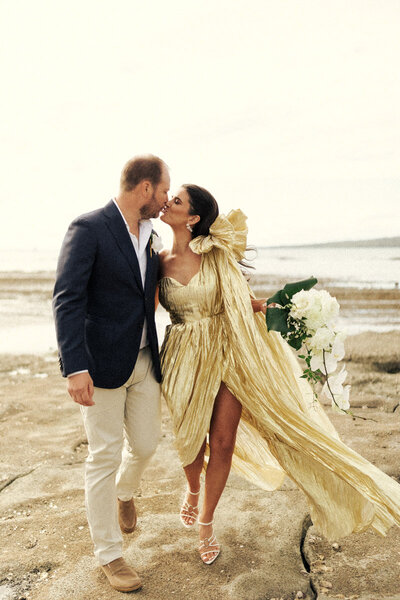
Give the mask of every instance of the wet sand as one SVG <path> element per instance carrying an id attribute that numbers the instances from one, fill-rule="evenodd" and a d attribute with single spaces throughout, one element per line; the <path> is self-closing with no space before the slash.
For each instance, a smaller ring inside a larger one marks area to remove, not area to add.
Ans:
<path id="1" fill-rule="evenodd" d="M 34 354 L 56 349 L 56 343 L 51 306 L 52 291 L 54 283 L 54 272 L 23 273 L 19 272 L 0 272 L 0 353 L 20 354 L 24 352 Z M 389 289 L 334 287 L 331 281 L 322 279 L 317 287 L 324 288 L 337 298 L 341 306 L 340 327 L 345 328 L 349 334 L 356 334 L 365 331 L 385 331 L 400 330 L 400 290 L 395 288 Z M 285 284 L 285 278 L 273 275 L 262 275 L 252 272 L 250 283 L 258 297 L 269 297 Z M 169 321 L 167 313 L 160 306 L 157 312 L 157 326 L 160 341 L 163 337 L 165 328 Z"/>

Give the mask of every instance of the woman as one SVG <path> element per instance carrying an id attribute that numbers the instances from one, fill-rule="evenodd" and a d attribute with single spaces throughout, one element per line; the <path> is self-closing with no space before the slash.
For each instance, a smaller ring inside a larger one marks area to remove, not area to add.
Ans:
<path id="1" fill-rule="evenodd" d="M 210 193 L 197 185 L 183 185 L 165 208 L 162 220 L 171 226 L 174 236 L 172 249 L 161 253 L 160 303 L 169 311 L 172 323 L 167 329 L 161 353 L 163 376 L 162 390 L 172 416 L 178 449 L 189 485 L 181 511 L 181 521 L 187 527 L 192 527 L 198 518 L 201 560 L 211 565 L 221 550 L 212 529 L 214 512 L 224 488 L 231 466 L 250 481 L 268 490 L 279 488 L 286 474 L 305 492 L 314 525 L 330 539 L 371 528 L 383 534 L 394 523 L 400 526 L 400 485 L 342 443 L 332 425 L 319 405 L 313 402 L 313 395 L 290 348 L 277 332 L 267 332 L 264 318 L 265 300 L 255 300 L 238 263 L 244 256 L 247 235 L 246 218 L 240 210 L 219 216 L 217 203 Z M 207 461 L 203 506 L 199 511 L 200 474 Z"/>

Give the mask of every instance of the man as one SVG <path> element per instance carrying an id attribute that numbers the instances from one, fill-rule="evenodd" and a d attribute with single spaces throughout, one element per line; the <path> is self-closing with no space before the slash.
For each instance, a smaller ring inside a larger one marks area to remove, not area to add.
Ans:
<path id="1" fill-rule="evenodd" d="M 132 532 L 137 521 L 132 494 L 138 489 L 143 471 L 155 450 L 160 436 L 160 369 L 157 337 L 154 319 L 155 299 L 159 258 L 152 245 L 154 235 L 149 219 L 156 217 L 167 202 L 170 180 L 167 165 L 158 157 L 148 155 L 134 157 L 122 170 L 119 195 L 103 208 L 81 216 L 72 222 L 65 237 L 58 262 L 53 304 L 62 374 L 66 378 L 69 395 L 80 405 L 90 450 L 86 463 L 85 486 L 87 516 L 96 556 L 112 587 L 120 591 L 130 591 L 141 587 L 140 576 L 122 559 L 122 532 Z M 126 443 L 122 464 L 120 456 L 125 432 Z"/>

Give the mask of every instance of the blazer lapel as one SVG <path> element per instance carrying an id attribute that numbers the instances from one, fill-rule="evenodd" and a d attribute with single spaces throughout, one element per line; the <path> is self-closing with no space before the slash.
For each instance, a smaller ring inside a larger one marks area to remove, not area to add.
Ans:
<path id="1" fill-rule="evenodd" d="M 143 288 L 139 264 L 136 253 L 131 240 L 128 230 L 118 209 L 113 201 L 110 201 L 104 209 L 104 213 L 107 218 L 106 222 L 119 247 L 134 275 L 137 284 L 140 290 L 143 292 Z"/>
<path id="2" fill-rule="evenodd" d="M 152 283 L 152 278 L 153 280 L 155 270 L 158 266 L 158 262 L 157 257 L 155 252 L 151 250 L 151 237 L 146 247 L 147 265 L 146 269 L 145 288 L 145 292 L 147 296 L 148 290 Z"/>

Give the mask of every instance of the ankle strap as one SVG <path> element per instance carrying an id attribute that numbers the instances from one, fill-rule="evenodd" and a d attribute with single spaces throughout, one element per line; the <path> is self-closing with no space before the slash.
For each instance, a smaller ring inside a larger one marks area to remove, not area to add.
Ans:
<path id="1" fill-rule="evenodd" d="M 197 492 L 192 492 L 188 487 L 187 491 L 189 494 L 194 495 L 195 495 L 195 496 L 200 494 L 201 490 L 201 489 Z"/>
<path id="2" fill-rule="evenodd" d="M 198 523 L 199 525 L 203 525 L 207 526 L 208 525 L 212 525 L 213 523 L 213 519 L 211 522 L 207 523 L 202 522 L 198 521 Z"/>

